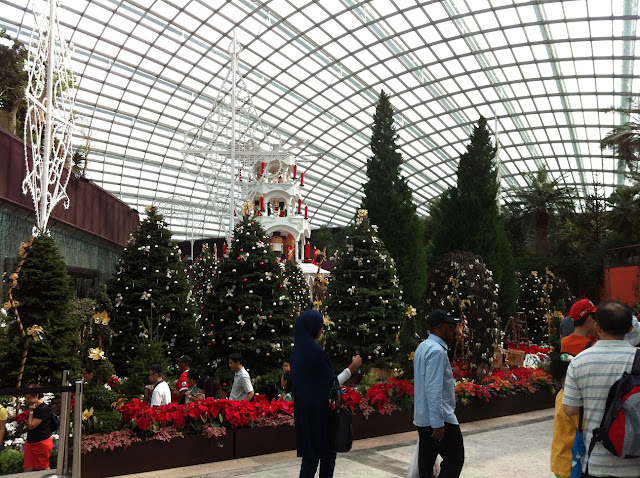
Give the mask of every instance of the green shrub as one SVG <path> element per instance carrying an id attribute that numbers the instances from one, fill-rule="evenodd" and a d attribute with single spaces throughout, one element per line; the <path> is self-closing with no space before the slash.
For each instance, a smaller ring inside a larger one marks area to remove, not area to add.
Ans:
<path id="1" fill-rule="evenodd" d="M 2 475 L 16 473 L 21 473 L 23 470 L 23 453 L 17 450 L 13 449 L 7 449 L 0 452 L 0 472 Z"/>
<path id="2" fill-rule="evenodd" d="M 105 434 L 113 432 L 120 429 L 122 421 L 122 416 L 118 411 L 110 410 L 95 410 L 92 417 L 84 422 L 83 433 L 88 434 Z"/>

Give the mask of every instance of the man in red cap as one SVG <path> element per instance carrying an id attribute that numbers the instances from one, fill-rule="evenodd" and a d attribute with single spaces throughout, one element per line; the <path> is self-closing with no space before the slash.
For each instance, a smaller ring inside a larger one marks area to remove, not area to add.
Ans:
<path id="1" fill-rule="evenodd" d="M 593 344 L 596 333 L 594 318 L 594 314 L 596 310 L 595 306 L 589 299 L 585 298 L 578 301 L 571 307 L 569 315 L 573 320 L 575 328 L 573 333 L 563 338 L 561 342 L 561 352 L 570 354 L 575 356 Z"/>

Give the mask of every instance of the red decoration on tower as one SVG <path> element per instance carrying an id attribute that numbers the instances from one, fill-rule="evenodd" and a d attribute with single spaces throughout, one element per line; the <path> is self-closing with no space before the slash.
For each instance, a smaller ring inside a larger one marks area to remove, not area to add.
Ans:
<path id="1" fill-rule="evenodd" d="M 307 243 L 305 247 L 305 258 L 308 259 L 309 259 L 310 255 L 310 243 Z"/>
<path id="2" fill-rule="evenodd" d="M 297 164 L 294 164 L 293 169 L 293 178 L 296 179 L 297 175 Z"/>
<path id="3" fill-rule="evenodd" d="M 305 203 L 304 214 L 304 218 L 307 219 L 308 217 L 308 207 Z"/>
<path id="4" fill-rule="evenodd" d="M 303 186 L 304 186 L 304 172 L 301 172 L 300 179 L 300 185 Z"/>
<path id="5" fill-rule="evenodd" d="M 227 246 L 226 242 L 224 243 L 223 244 L 223 248 L 222 246 L 223 251 L 222 251 L 224 256 L 225 255 L 226 255 L 227 250 Z"/>
<path id="6" fill-rule="evenodd" d="M 264 199 L 263 195 L 261 195 L 260 200 L 260 211 L 265 211 L 264 203 Z M 263 164 L 264 166 L 264 163 Z"/>
<path id="7" fill-rule="evenodd" d="M 298 209 L 297 211 L 299 215 L 301 212 L 301 199 L 298 199 Z"/>
<path id="8" fill-rule="evenodd" d="M 263 175 L 265 170 L 266 164 L 263 160 L 261 163 L 261 176 Z"/>

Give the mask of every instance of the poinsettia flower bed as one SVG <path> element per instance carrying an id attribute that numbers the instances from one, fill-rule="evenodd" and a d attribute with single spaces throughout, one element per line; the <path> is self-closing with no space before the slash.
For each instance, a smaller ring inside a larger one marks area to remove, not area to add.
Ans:
<path id="1" fill-rule="evenodd" d="M 526 343 L 519 343 L 505 342 L 504 344 L 508 349 L 512 349 L 524 351 L 527 354 L 531 354 L 535 355 L 540 354 L 549 355 L 550 351 L 550 347 L 543 346 L 533 345 Z"/>
<path id="2" fill-rule="evenodd" d="M 105 435 L 88 435 L 83 438 L 83 453 L 95 448 L 104 450 L 119 446 L 126 446 L 135 441 L 149 439 L 167 441 L 176 437 L 199 434 L 212 438 L 224 436 L 228 430 L 253 427 L 272 427 L 282 425 L 293 426 L 293 403 L 282 400 L 270 400 L 258 394 L 251 402 L 209 399 L 184 405 L 172 404 L 156 407 L 151 407 L 137 399 L 117 407 L 123 418 L 123 430 Z M 455 391 L 457 400 L 464 406 L 474 400 L 489 402 L 493 397 L 504 396 L 521 392 L 530 393 L 543 389 L 553 390 L 554 382 L 550 375 L 542 370 L 523 367 L 506 371 L 498 370 L 478 383 L 466 379 L 456 380 Z M 395 411 L 411 409 L 413 405 L 414 385 L 408 380 L 391 379 L 390 381 L 376 383 L 365 389 L 343 387 L 339 402 L 356 414 L 367 418 L 372 414 L 389 415 Z"/>
<path id="3" fill-rule="evenodd" d="M 523 367 L 507 370 L 496 370 L 489 376 L 484 378 L 480 384 L 465 380 L 456 381 L 455 391 L 457 399 L 464 405 L 468 404 L 474 398 L 480 399 L 489 402 L 493 396 L 503 396 L 520 392 L 533 393 L 542 389 L 554 390 L 555 386 L 553 378 L 543 370 Z"/>

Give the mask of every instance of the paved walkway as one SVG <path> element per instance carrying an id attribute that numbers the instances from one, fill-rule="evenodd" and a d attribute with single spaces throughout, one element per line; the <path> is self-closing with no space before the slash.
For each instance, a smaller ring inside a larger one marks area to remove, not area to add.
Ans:
<path id="1" fill-rule="evenodd" d="M 550 450 L 553 422 L 553 409 L 541 411 L 469 423 L 461 425 L 465 441 L 466 461 L 460 478 L 490 478 L 506 476 L 513 478 L 554 478 L 549 469 Z M 356 441 L 351 452 L 338 455 L 335 478 L 379 478 L 406 477 L 408 466 L 415 448 L 417 431 Z M 298 478 L 300 462 L 294 451 L 255 457 L 125 476 L 128 478 Z"/>

